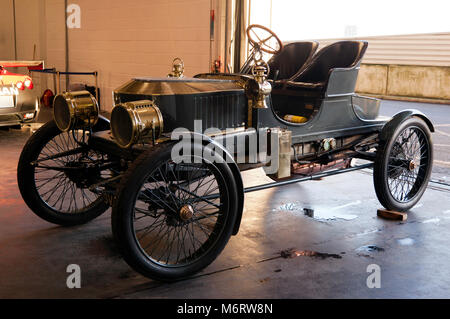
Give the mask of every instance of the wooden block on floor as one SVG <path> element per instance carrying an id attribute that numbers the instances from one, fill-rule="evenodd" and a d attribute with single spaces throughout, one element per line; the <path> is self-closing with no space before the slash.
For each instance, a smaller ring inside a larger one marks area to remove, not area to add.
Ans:
<path id="1" fill-rule="evenodd" d="M 403 221 L 407 220 L 407 213 L 393 211 L 382 209 L 378 209 L 377 214 L 378 217 L 385 219 L 392 220 L 396 220 Z"/>

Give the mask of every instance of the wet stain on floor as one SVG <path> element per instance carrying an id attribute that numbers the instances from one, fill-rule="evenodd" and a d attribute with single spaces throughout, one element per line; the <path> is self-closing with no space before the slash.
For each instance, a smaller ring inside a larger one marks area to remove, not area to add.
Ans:
<path id="1" fill-rule="evenodd" d="M 342 257 L 341 255 L 335 254 L 321 253 L 316 251 L 306 250 L 286 250 L 280 252 L 281 257 L 286 258 L 293 258 L 303 256 L 310 257 L 314 257 L 322 259 L 330 258 L 341 259 Z"/>
<path id="2" fill-rule="evenodd" d="M 415 244 L 415 240 L 411 238 L 401 238 L 403 239 L 398 239 L 397 242 L 399 245 L 404 246 L 411 246 Z"/>
<path id="3" fill-rule="evenodd" d="M 282 205 L 275 209 L 272 210 L 274 211 L 301 211 L 302 209 L 302 207 L 297 203 L 286 203 Z"/>
<path id="4" fill-rule="evenodd" d="M 315 209 L 309 208 L 303 208 L 300 203 L 292 202 L 294 203 L 286 203 L 272 210 L 275 211 L 296 212 L 321 222 L 341 220 L 349 221 L 357 218 L 358 216 L 356 215 L 339 212 L 340 210 L 348 207 L 357 205 L 361 204 L 361 201 L 356 201 L 341 206 L 335 207 L 319 207 Z"/>
<path id="5" fill-rule="evenodd" d="M 440 220 L 439 218 L 433 218 L 429 219 L 426 220 L 420 222 L 422 223 L 425 224 L 434 223 L 432 224 L 437 224 L 441 221 Z"/>
<path id="6" fill-rule="evenodd" d="M 376 245 L 366 245 L 356 249 L 357 252 L 357 256 L 362 257 L 371 258 L 369 259 L 374 259 L 374 256 L 370 254 L 373 253 L 380 252 L 384 252 L 385 249 Z"/>
<path id="7" fill-rule="evenodd" d="M 281 258 L 285 259 L 289 259 L 303 256 L 324 259 L 331 258 L 338 259 L 342 259 L 342 256 L 338 254 L 334 254 L 318 252 L 315 251 L 303 250 L 300 251 L 293 248 L 288 248 L 290 249 L 283 250 L 277 253 L 277 256 L 276 256 L 258 261 L 258 263 L 264 262 Z"/>
<path id="8" fill-rule="evenodd" d="M 356 249 L 356 251 L 363 252 L 383 252 L 384 250 L 384 248 L 376 246 L 377 245 L 365 245 L 367 246 L 363 246 Z"/>

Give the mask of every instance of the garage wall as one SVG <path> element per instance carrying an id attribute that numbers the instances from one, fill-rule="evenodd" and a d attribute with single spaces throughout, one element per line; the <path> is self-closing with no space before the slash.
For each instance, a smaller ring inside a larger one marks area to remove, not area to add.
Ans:
<path id="1" fill-rule="evenodd" d="M 0 0 L 0 10 L 1 14 L 0 25 L 0 60 L 13 60 L 15 55 L 14 48 L 14 25 L 13 4 L 12 0 Z"/>
<path id="2" fill-rule="evenodd" d="M 450 67 L 401 65 L 389 64 L 362 64 L 356 88 L 357 92 L 390 99 L 399 99 L 421 101 L 425 101 L 449 104 L 450 100 Z"/>
<path id="3" fill-rule="evenodd" d="M 391 64 L 396 65 L 450 66 L 450 31 L 443 33 L 417 34 L 408 35 L 382 36 L 360 38 L 347 38 L 351 40 L 364 40 L 368 41 L 369 45 L 363 61 L 363 63 L 370 64 L 383 64 L 387 65 Z M 327 39 L 325 40 L 319 40 L 321 47 L 332 43 L 340 39 Z"/>
<path id="4" fill-rule="evenodd" d="M 140 76 L 166 76 L 171 70 L 172 60 L 176 57 L 183 58 L 185 65 L 185 74 L 189 76 L 209 70 L 210 39 L 209 32 L 210 0 L 130 0 L 125 2 L 117 0 L 79 0 L 75 2 L 81 9 L 81 29 L 69 29 L 69 59 L 70 71 L 99 71 L 99 84 L 102 95 L 102 107 L 106 110 L 112 107 L 111 91 L 133 77 Z M 65 48 L 60 42 L 65 38 L 60 33 L 53 29 L 50 25 L 57 22 L 55 18 L 47 17 L 49 39 L 51 32 L 56 32 L 55 37 L 58 43 L 57 47 L 48 41 L 48 65 L 60 65 L 63 60 L 63 53 L 57 51 Z M 47 0 L 47 16 L 50 11 L 56 10 L 65 1 L 53 0 Z M 93 78 L 71 77 L 71 82 L 83 81 L 93 83 Z"/>
<path id="5" fill-rule="evenodd" d="M 112 106 L 111 91 L 134 76 L 166 76 L 171 70 L 172 60 L 177 56 L 185 61 L 185 72 L 187 76 L 209 71 L 210 51 L 210 0 L 95 0 L 68 0 L 68 4 L 78 4 L 81 9 L 81 29 L 68 29 L 69 58 L 68 63 L 69 71 L 84 72 L 98 71 L 103 109 L 110 110 Z M 55 68 L 60 71 L 66 70 L 65 0 L 15 0 L 16 9 L 17 41 L 18 59 L 32 60 L 36 44 L 36 53 L 35 58 L 45 60 L 46 68 Z M 0 8 L 2 15 L 0 22 L 0 59 L 14 59 L 14 39 L 13 0 L 0 0 Z M 33 79 L 40 94 L 46 88 L 54 89 L 53 76 L 34 74 Z M 70 76 L 70 83 L 80 82 L 94 84 L 94 78 L 85 76 Z M 64 75 L 61 79 L 62 91 L 66 88 Z"/>
<path id="6" fill-rule="evenodd" d="M 37 60 L 46 60 L 47 48 L 46 39 L 45 4 L 45 0 L 0 0 L 0 10 L 1 14 L 0 25 L 0 60 L 31 60 L 34 58 Z M 41 93 L 41 87 L 46 87 L 46 78 L 38 75 L 33 75 L 33 80 L 36 92 Z M 10 72 L 25 73 L 28 71 L 24 68 L 9 68 Z M 14 41 L 14 14 L 15 16 L 16 36 L 16 41 Z M 15 44 L 17 46 L 15 51 Z"/>
<path id="7" fill-rule="evenodd" d="M 370 43 L 363 60 L 356 88 L 357 92 L 383 98 L 441 103 L 450 104 L 450 93 L 448 89 L 450 85 L 450 32 L 442 33 L 390 36 L 369 37 L 364 39 Z M 328 39 L 319 41 L 322 47 L 340 39 Z"/>
<path id="8" fill-rule="evenodd" d="M 44 0 L 45 16 L 41 18 L 46 25 L 46 37 L 45 41 L 46 49 L 46 67 L 51 68 L 55 68 L 60 71 L 65 71 L 65 9 L 64 0 Z"/>
<path id="9" fill-rule="evenodd" d="M 42 23 L 41 16 L 46 15 L 43 11 L 43 0 L 0 0 L 0 11 L 1 15 L 0 24 L 0 59 L 5 60 L 30 60 L 34 57 L 38 59 L 45 54 L 46 44 L 42 43 L 46 25 Z M 16 42 L 14 38 L 14 28 L 16 33 Z M 15 50 L 17 53 L 17 57 L 15 57 Z M 15 24 L 14 21 L 14 14 L 15 16 Z"/>
<path id="10" fill-rule="evenodd" d="M 42 35 L 46 32 L 41 28 L 45 28 L 45 24 L 41 23 L 40 12 L 42 7 L 40 1 L 32 0 L 15 0 L 16 14 L 17 60 L 33 60 L 33 57 L 37 59 L 42 55 L 46 54 L 40 50 L 45 50 L 45 43 L 41 43 L 41 33 Z"/>

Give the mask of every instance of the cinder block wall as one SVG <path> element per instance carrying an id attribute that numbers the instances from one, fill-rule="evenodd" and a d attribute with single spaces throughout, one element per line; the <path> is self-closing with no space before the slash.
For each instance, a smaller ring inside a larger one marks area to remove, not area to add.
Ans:
<path id="1" fill-rule="evenodd" d="M 209 64 L 209 24 L 210 0 L 130 0 L 126 1 L 116 0 L 79 0 L 75 2 L 81 7 L 81 29 L 69 29 L 69 43 L 70 71 L 92 71 L 97 70 L 99 74 L 99 85 L 102 92 L 102 99 L 103 109 L 111 109 L 112 104 L 111 97 L 112 90 L 136 76 L 166 76 L 171 70 L 172 60 L 176 57 L 183 58 L 185 65 L 185 74 L 189 76 L 202 72 L 207 72 Z"/>
<path id="2" fill-rule="evenodd" d="M 0 21 L 0 60 L 46 60 L 47 54 L 47 23 L 45 11 L 46 7 L 46 0 L 16 0 L 14 9 L 14 0 L 1 0 L 0 5 L 1 18 Z M 47 77 L 33 74 L 34 90 L 39 94 L 43 88 L 47 87 Z M 13 72 L 24 73 L 28 71 L 24 68 L 13 68 L 9 70 Z M 51 32 L 50 36 L 53 42 L 51 47 L 58 47 L 58 43 L 54 43 L 53 35 Z M 64 26 L 64 17 L 62 21 L 62 26 Z M 51 31 L 53 26 L 49 25 Z M 58 50 L 65 50 L 63 47 Z M 47 1 L 49 5 L 52 1 Z M 64 37 L 62 42 L 64 44 Z"/>
<path id="3" fill-rule="evenodd" d="M 383 36 L 366 38 L 369 44 L 368 49 L 362 63 L 358 79 L 356 90 L 359 93 L 394 99 L 450 103 L 450 33 L 423 34 L 395 36 Z M 338 39 L 319 40 L 322 47 L 338 40 Z"/>
<path id="4" fill-rule="evenodd" d="M 75 1 L 69 0 L 68 4 L 74 3 L 81 7 L 81 28 L 68 29 L 69 55 L 69 71 L 84 72 L 99 71 L 99 85 L 102 97 L 102 108 L 109 111 L 112 106 L 112 90 L 136 76 L 166 76 L 171 70 L 172 60 L 176 57 L 183 58 L 185 65 L 185 72 L 187 76 L 209 71 L 210 49 L 210 0 L 80 0 Z M 60 71 L 65 71 L 65 11 L 64 0 L 16 0 L 17 6 L 16 12 L 25 21 L 27 15 L 34 15 L 28 23 L 31 32 L 29 37 L 24 36 L 18 49 L 25 52 L 32 50 L 32 43 L 35 43 L 44 50 L 38 50 L 38 59 L 44 59 L 47 67 L 53 67 Z M 70 83 L 84 82 L 93 86 L 94 78 L 90 76 L 70 76 Z M 36 82 L 44 82 L 47 87 L 53 88 L 53 77 L 46 75 L 35 75 Z M 65 79 L 63 75 L 61 86 L 65 90 Z M 27 59 L 33 58 L 27 55 Z"/>
<path id="5" fill-rule="evenodd" d="M 0 10 L 1 14 L 0 25 L 0 60 L 9 60 L 14 59 L 15 52 L 14 47 L 14 26 L 13 5 L 13 1 L 0 1 Z"/>
<path id="6" fill-rule="evenodd" d="M 82 8 L 82 23 L 80 29 L 70 29 L 69 34 L 70 71 L 86 71 L 95 70 L 99 71 L 99 85 L 103 94 L 103 109 L 110 109 L 112 105 L 111 96 L 112 90 L 135 76 L 166 76 L 171 70 L 172 60 L 176 57 L 183 58 L 185 65 L 185 74 L 189 76 L 202 72 L 207 72 L 209 64 L 209 24 L 210 2 L 206 0 L 151 0 L 132 0 L 127 2 L 116 0 L 80 0 L 76 3 Z"/>
<path id="7" fill-rule="evenodd" d="M 46 67 L 51 68 L 55 68 L 59 71 L 65 71 L 65 9 L 64 0 L 44 0 L 45 18 L 42 17 L 42 23 L 46 26 L 45 30 L 46 38 L 45 42 L 46 50 L 46 55 L 44 58 L 46 63 Z"/>
<path id="8" fill-rule="evenodd" d="M 422 66 L 374 64 L 362 64 L 356 88 L 357 92 L 364 93 L 387 98 L 415 100 L 427 100 L 445 103 L 450 103 L 450 67 L 440 66 Z"/>

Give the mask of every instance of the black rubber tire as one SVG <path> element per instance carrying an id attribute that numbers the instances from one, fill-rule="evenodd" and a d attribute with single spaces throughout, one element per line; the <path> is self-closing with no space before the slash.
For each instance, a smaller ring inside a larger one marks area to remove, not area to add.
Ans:
<path id="1" fill-rule="evenodd" d="M 38 192 L 36 187 L 35 176 L 35 168 L 30 163 L 37 160 L 46 144 L 61 133 L 53 120 L 41 127 L 32 135 L 25 145 L 20 156 L 17 172 L 17 178 L 19 189 L 23 199 L 29 208 L 39 217 L 51 223 L 63 226 L 73 226 L 83 224 L 89 222 L 103 213 L 110 207 L 101 197 L 86 207 L 80 208 L 79 212 L 73 213 L 63 213 L 47 205 Z"/>
<path id="2" fill-rule="evenodd" d="M 417 117 L 412 117 L 401 123 L 394 131 L 387 141 L 380 141 L 374 166 L 374 171 L 373 175 L 375 190 L 379 201 L 386 209 L 394 211 L 405 212 L 409 210 L 416 205 L 423 195 L 427 187 L 431 175 L 433 160 L 433 144 L 430 130 L 427 124 L 421 119 Z M 392 193 L 390 189 L 388 175 L 389 159 L 393 151 L 394 145 L 400 134 L 410 128 L 416 128 L 423 133 L 424 142 L 426 146 L 424 149 L 426 153 L 426 158 L 421 160 L 425 161 L 424 165 L 425 167 L 423 171 L 419 171 L 421 175 L 421 179 L 416 178 L 410 193 L 414 187 L 414 194 L 405 201 L 398 200 Z"/>
<path id="3" fill-rule="evenodd" d="M 237 215 L 238 203 L 238 192 L 232 171 L 227 163 L 214 163 L 220 169 L 220 173 L 226 183 L 228 203 L 226 213 L 226 220 L 221 229 L 220 234 L 206 253 L 190 264 L 174 267 L 163 266 L 152 261 L 141 247 L 134 231 L 134 213 L 136 200 L 142 186 L 156 168 L 170 158 L 173 144 L 159 144 L 152 149 L 145 152 L 138 157 L 129 168 L 123 177 L 117 192 L 117 197 L 112 212 L 112 228 L 115 240 L 126 262 L 136 271 L 145 276 L 154 280 L 169 282 L 176 281 L 188 277 L 206 267 L 215 260 L 225 247 L 232 234 Z"/>

